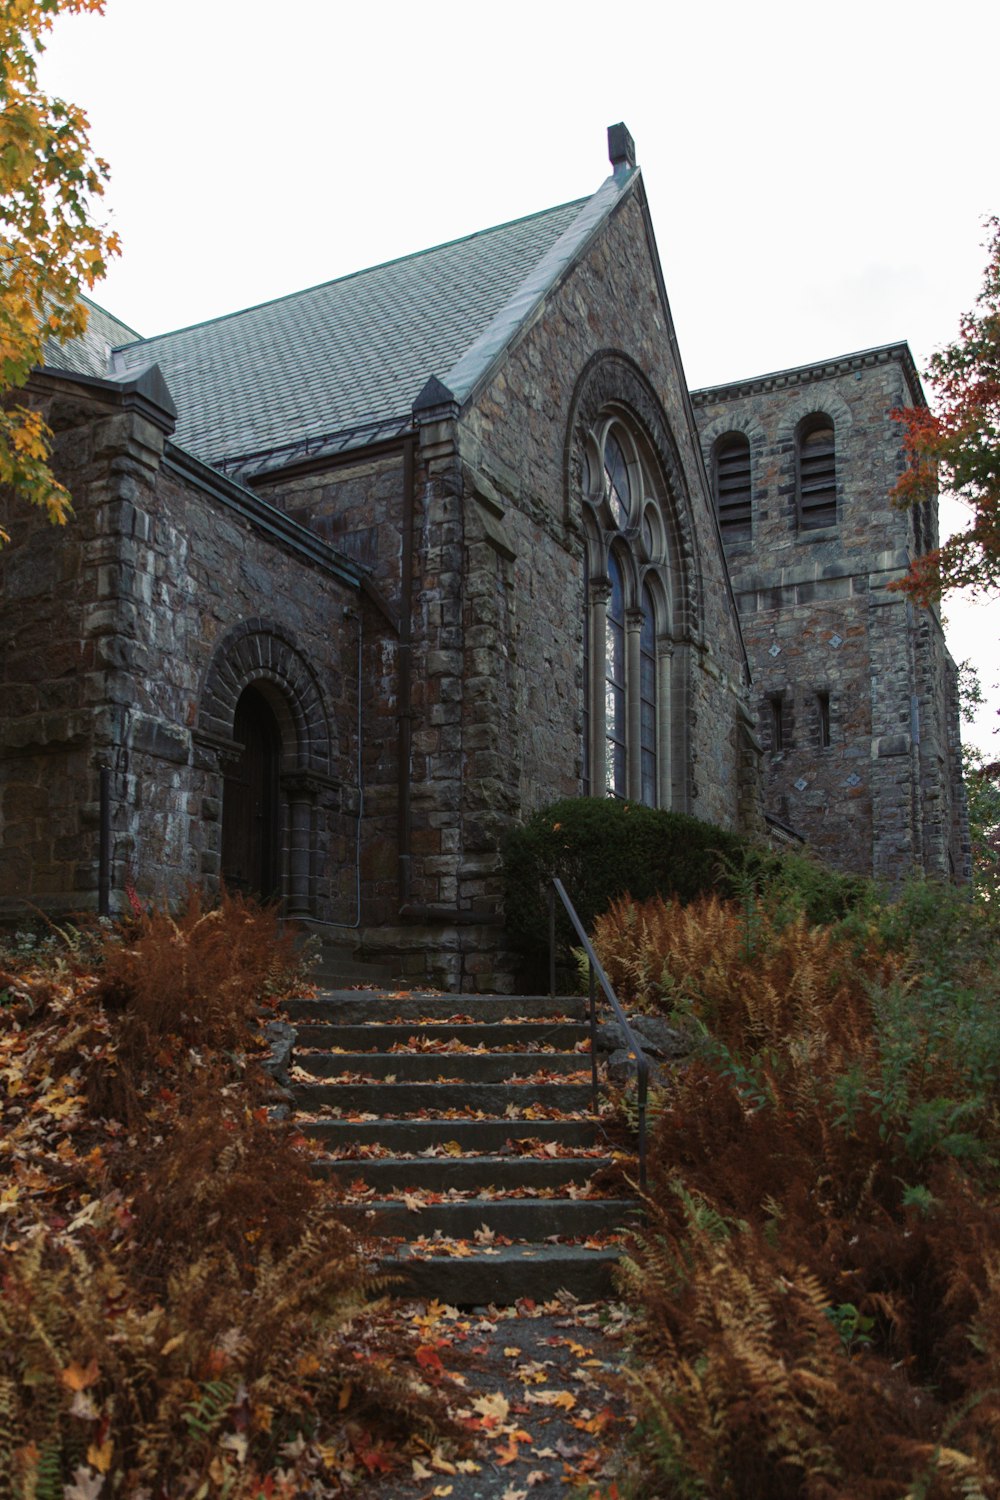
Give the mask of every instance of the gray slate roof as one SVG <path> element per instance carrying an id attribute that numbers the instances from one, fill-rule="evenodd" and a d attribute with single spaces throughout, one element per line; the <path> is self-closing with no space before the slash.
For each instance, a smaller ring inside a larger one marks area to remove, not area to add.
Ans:
<path id="1" fill-rule="evenodd" d="M 136 331 L 86 297 L 80 298 L 89 310 L 88 326 L 83 336 L 61 344 L 53 339 L 46 340 L 44 351 L 45 365 L 51 368 L 65 370 L 78 374 L 100 377 L 106 377 L 109 367 L 109 356 L 115 347 L 138 337 Z"/>
<path id="2" fill-rule="evenodd" d="M 610 178 L 598 194 L 252 308 L 182 330 L 126 344 L 113 355 L 112 378 L 159 363 L 179 412 L 176 441 L 208 463 L 231 466 L 234 458 L 324 438 L 369 424 L 366 438 L 408 423 L 414 400 L 431 374 L 444 379 L 478 345 L 486 357 L 507 323 L 503 309 L 524 303 L 524 291 L 543 266 L 549 280 L 579 246 L 580 235 L 609 210 L 624 184 Z"/>

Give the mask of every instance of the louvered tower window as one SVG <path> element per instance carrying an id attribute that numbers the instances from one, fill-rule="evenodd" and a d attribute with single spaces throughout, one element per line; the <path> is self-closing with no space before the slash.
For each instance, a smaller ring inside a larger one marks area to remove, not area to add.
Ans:
<path id="1" fill-rule="evenodd" d="M 837 521 L 835 443 L 834 430 L 827 417 L 820 416 L 808 420 L 800 430 L 798 445 L 798 480 L 799 524 L 801 529 L 814 529 L 836 525 Z"/>
<path id="2" fill-rule="evenodd" d="M 751 497 L 751 465 L 749 440 L 741 434 L 729 434 L 720 439 L 716 446 L 714 470 L 716 507 L 724 545 L 750 539 L 752 528 Z"/>

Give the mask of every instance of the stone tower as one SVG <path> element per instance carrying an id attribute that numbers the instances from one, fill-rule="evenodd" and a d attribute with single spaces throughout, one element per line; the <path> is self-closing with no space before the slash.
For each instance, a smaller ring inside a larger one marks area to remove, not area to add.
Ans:
<path id="1" fill-rule="evenodd" d="M 956 668 L 948 653 L 937 609 L 918 609 L 890 584 L 903 576 L 912 558 L 937 544 L 937 505 L 901 512 L 888 499 L 904 463 L 900 427 L 890 414 L 899 407 L 925 403 L 908 345 L 897 343 L 692 394 L 752 672 L 768 812 L 841 869 L 870 872 L 894 885 L 912 870 L 961 879 L 968 877 L 968 843 L 960 767 Z"/>

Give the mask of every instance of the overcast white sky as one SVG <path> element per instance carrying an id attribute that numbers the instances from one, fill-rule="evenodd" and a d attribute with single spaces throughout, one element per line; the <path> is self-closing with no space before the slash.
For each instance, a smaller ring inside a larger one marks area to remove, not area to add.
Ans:
<path id="1" fill-rule="evenodd" d="M 842 0 L 824 6 L 805 0 L 635 0 L 628 6 L 581 0 L 440 0 L 431 6 L 388 0 L 108 0 L 106 16 L 60 20 L 41 70 L 46 87 L 86 107 L 94 145 L 113 168 L 106 208 L 126 247 L 96 299 L 145 335 L 212 317 L 592 192 L 607 173 L 605 127 L 624 119 L 636 140 L 689 384 L 711 384 L 905 338 L 922 370 L 932 350 L 951 339 L 982 283 L 984 218 L 1000 211 L 996 62 L 1000 51 L 998 0 Z M 993 710 L 1000 701 L 1000 603 L 946 605 L 953 654 L 977 661 Z M 985 719 L 974 734 L 996 756 L 999 748 Z"/>

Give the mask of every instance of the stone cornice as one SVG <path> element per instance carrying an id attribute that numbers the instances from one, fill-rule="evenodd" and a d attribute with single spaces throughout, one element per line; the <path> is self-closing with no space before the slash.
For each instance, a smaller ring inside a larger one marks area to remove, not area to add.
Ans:
<path id="1" fill-rule="evenodd" d="M 691 392 L 692 403 L 696 409 L 722 401 L 742 399 L 754 395 L 769 393 L 852 373 L 894 362 L 901 366 L 909 388 L 912 404 L 922 406 L 927 405 L 918 372 L 907 342 L 902 342 L 859 351 L 812 364 L 780 370 L 717 386 L 703 388 Z"/>

